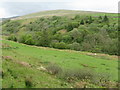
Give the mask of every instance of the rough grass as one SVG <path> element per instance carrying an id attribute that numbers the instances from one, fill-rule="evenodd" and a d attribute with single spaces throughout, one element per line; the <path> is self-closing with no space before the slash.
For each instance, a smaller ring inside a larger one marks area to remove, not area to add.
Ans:
<path id="1" fill-rule="evenodd" d="M 109 79 L 112 81 L 117 81 L 118 79 L 118 61 L 117 59 L 113 59 L 109 60 L 108 59 L 90 56 L 83 53 L 74 51 L 60 50 L 48 48 L 36 47 L 18 43 L 11 41 L 3 40 L 2 42 L 7 45 L 13 47 L 19 47 L 15 49 L 11 48 L 12 49 L 2 49 L 3 53 L 2 55 L 5 57 L 7 56 L 7 59 L 12 58 L 13 62 L 10 60 L 3 60 L 3 70 L 4 74 L 3 83 L 3 87 L 18 87 L 16 88 L 26 87 L 26 86 L 25 82 L 26 78 L 25 76 L 30 77 L 32 77 L 31 86 L 32 87 L 54 87 L 73 87 L 76 85 L 71 85 L 71 83 L 68 83 L 60 79 L 55 76 L 41 70 L 38 69 L 36 69 L 41 67 L 41 65 L 44 67 L 46 67 L 50 65 L 48 64 L 55 63 L 58 65 L 64 70 L 68 69 L 73 70 L 81 69 L 87 66 L 87 68 L 88 68 L 97 73 L 106 73 L 113 77 Z M 15 62 L 25 62 L 28 64 L 29 64 L 33 67 L 21 66 L 22 65 L 26 63 L 14 63 Z M 79 86 L 79 82 L 78 82 L 76 86 Z M 94 85 L 90 85 L 91 87 Z M 51 67 L 52 68 L 55 66 Z"/>

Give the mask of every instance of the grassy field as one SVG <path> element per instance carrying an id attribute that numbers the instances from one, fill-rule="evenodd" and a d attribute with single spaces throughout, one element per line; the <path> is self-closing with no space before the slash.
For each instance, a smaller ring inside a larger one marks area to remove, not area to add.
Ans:
<path id="1" fill-rule="evenodd" d="M 107 74 L 111 75 L 111 76 L 110 80 L 113 81 L 113 82 L 118 80 L 118 63 L 117 56 L 113 56 L 98 54 L 94 54 L 86 52 L 80 52 L 68 50 L 61 50 L 44 47 L 29 46 L 29 45 L 22 44 L 11 41 L 4 40 L 2 41 L 4 46 L 3 48 L 2 51 L 3 62 L 2 60 L 3 66 L 3 82 L 2 80 L 3 86 L 1 87 L 6 88 L 19 88 L 23 87 L 23 88 L 27 87 L 25 83 L 28 79 L 28 81 L 31 80 L 32 84 L 31 86 L 34 87 L 44 88 L 44 87 L 48 88 L 51 87 L 55 88 L 60 87 L 66 88 L 64 87 L 77 87 L 75 83 L 69 83 L 55 76 L 41 70 L 39 70 L 39 67 L 46 67 L 49 65 L 54 63 L 55 64 L 59 66 L 64 70 L 74 69 L 73 70 L 84 68 L 87 67 L 93 71 L 97 72 L 95 73 L 100 73 Z M 89 86 L 92 87 L 97 87 L 99 86 L 93 85 Z M 5 47 L 10 47 L 8 48 L 4 48 Z"/>

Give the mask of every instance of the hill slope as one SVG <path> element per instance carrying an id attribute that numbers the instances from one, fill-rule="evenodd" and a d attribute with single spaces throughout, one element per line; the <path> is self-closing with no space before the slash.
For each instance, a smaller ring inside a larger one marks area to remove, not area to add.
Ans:
<path id="1" fill-rule="evenodd" d="M 17 19 L 7 20 L 2 23 L 3 29 L 2 36 L 9 40 L 3 40 L 3 48 L 2 46 L 3 54 L 2 58 L 3 62 L 3 87 L 12 87 L 10 88 L 17 87 L 44 87 L 85 87 L 118 87 L 118 70 L 119 70 L 117 57 L 118 53 L 118 27 L 117 14 L 108 13 L 90 12 L 81 11 L 63 10 L 54 10 L 52 11 L 45 11 L 27 15 L 16 18 Z"/>
<path id="2" fill-rule="evenodd" d="M 83 16 L 81 15 L 89 16 L 87 15 L 97 16 L 102 15 L 102 16 L 106 14 L 106 15 L 110 16 L 114 16 L 117 17 L 118 15 L 114 13 L 111 13 L 99 12 L 86 11 L 72 10 L 52 10 L 48 11 L 43 11 L 30 14 L 26 15 L 16 18 L 17 19 L 25 19 L 32 18 L 45 17 L 58 16 L 67 16 L 72 17 L 76 15 L 80 15 Z"/>
<path id="3" fill-rule="evenodd" d="M 117 67 L 118 69 L 117 61 L 117 57 L 115 60 L 114 58 L 110 60 L 111 59 L 106 59 L 104 58 L 108 56 L 95 57 L 86 55 L 84 53 L 80 52 L 59 50 L 47 48 L 30 46 L 23 44 L 18 43 L 4 40 L 3 43 L 4 46 L 2 50 L 3 50 L 3 86 L 4 88 L 17 87 L 24 88 L 25 86 L 26 88 L 25 83 L 26 78 L 28 78 L 32 81 L 29 82 L 33 84 L 31 87 L 43 88 L 46 87 L 69 87 L 79 87 L 74 83 L 68 83 L 61 79 L 59 79 L 59 78 L 49 74 L 45 71 L 40 68 L 42 66 L 46 68 L 47 67 L 51 64 L 53 63 L 59 66 L 64 70 L 68 70 L 71 69 L 75 71 L 75 70 L 87 67 L 90 69 L 90 68 L 97 73 L 101 73 L 101 75 L 110 75 L 110 79 L 111 81 L 118 80 L 118 72 Z M 94 87 L 94 85 L 87 84 L 90 86 L 88 87 Z M 97 80 L 99 77 L 96 78 L 96 79 Z"/>

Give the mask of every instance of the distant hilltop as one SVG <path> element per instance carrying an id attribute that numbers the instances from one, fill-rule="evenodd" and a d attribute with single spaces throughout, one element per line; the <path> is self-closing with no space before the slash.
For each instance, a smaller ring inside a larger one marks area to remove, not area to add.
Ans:
<path id="1" fill-rule="evenodd" d="M 48 10 L 46 11 L 42 11 L 38 12 L 25 15 L 17 17 L 18 18 L 14 18 L 15 20 L 18 19 L 25 19 L 34 18 L 45 17 L 58 16 L 63 16 L 74 17 L 76 15 L 84 15 L 87 16 L 85 15 L 97 16 L 102 15 L 100 16 L 108 15 L 106 16 L 111 16 L 111 15 L 112 14 L 112 17 L 114 14 L 116 16 L 118 14 L 114 13 L 111 13 L 102 12 L 88 11 L 74 10 Z"/>
<path id="2" fill-rule="evenodd" d="M 0 18 L 0 21 L 2 21 L 10 19 L 18 18 L 20 16 L 15 16 L 11 17 L 5 18 Z"/>

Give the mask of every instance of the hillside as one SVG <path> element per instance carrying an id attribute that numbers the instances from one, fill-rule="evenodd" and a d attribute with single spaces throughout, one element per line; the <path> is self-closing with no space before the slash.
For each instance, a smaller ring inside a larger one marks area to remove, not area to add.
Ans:
<path id="1" fill-rule="evenodd" d="M 3 27 L 2 32 L 3 37 L 1 50 L 3 51 L 2 57 L 3 63 L 3 71 L 1 71 L 3 74 L 3 87 L 16 88 L 18 87 L 23 88 L 51 88 L 56 88 L 60 87 L 65 88 L 69 87 L 70 88 L 94 88 L 98 87 L 101 88 L 118 87 L 118 71 L 119 69 L 118 64 L 118 60 L 117 56 L 119 56 L 118 49 L 118 20 L 117 14 L 100 12 L 81 11 L 67 10 L 53 10 L 51 11 L 44 11 L 23 16 L 14 19 L 8 20 L 3 21 L 2 26 Z"/>
<path id="2" fill-rule="evenodd" d="M 86 11 L 72 10 L 52 10 L 48 11 L 43 11 L 30 14 L 26 15 L 16 18 L 14 19 L 25 19 L 34 18 L 45 17 L 58 16 L 65 16 L 74 17 L 75 15 L 79 15 L 84 16 L 82 15 L 89 16 L 87 15 L 97 16 L 101 15 L 101 16 L 105 15 L 105 14 L 109 16 L 113 16 L 117 18 L 118 16 L 118 14 L 112 13 L 98 12 Z"/>
<path id="3" fill-rule="evenodd" d="M 91 73 L 93 74 L 93 71 L 98 73 L 101 75 L 99 76 L 95 75 L 93 79 L 91 79 L 91 82 L 86 81 L 87 87 L 93 87 L 91 88 L 98 87 L 98 83 L 101 85 L 106 83 L 100 82 L 96 82 L 98 81 L 100 77 L 102 78 L 106 80 L 115 81 L 119 80 L 118 79 L 118 72 L 117 67 L 118 69 L 117 61 L 117 57 L 104 55 L 99 54 L 95 55 L 98 57 L 94 57 L 91 52 L 91 54 L 86 52 L 86 53 L 79 52 L 73 51 L 67 51 L 54 49 L 41 47 L 30 46 L 23 44 L 18 43 L 10 41 L 3 40 L 3 55 L 2 53 L 3 61 L 3 88 L 23 88 L 27 87 L 25 85 L 26 79 L 30 79 L 30 83 L 32 83 L 33 84 L 29 87 L 41 88 L 46 87 L 52 88 L 69 87 L 84 87 L 84 82 L 81 86 L 79 81 L 74 82 L 74 81 L 69 82 L 68 80 L 63 81 L 65 80 L 63 79 L 67 77 L 65 76 L 63 77 L 59 76 L 55 77 L 53 73 L 53 75 L 45 71 L 41 67 L 41 66 L 45 68 L 49 67 L 50 69 L 53 65 L 54 68 L 58 68 L 58 66 L 64 70 L 64 71 L 67 70 L 68 72 L 66 73 L 74 73 L 71 71 L 68 70 L 78 70 L 82 68 L 87 71 L 88 73 L 90 68 L 91 69 L 93 70 L 89 72 Z M 68 75 L 69 78 L 71 74 Z M 112 84 L 113 86 L 115 85 L 113 84 Z M 63 73 L 59 74 L 60 75 Z M 96 81 L 93 80 L 95 79 Z"/>

